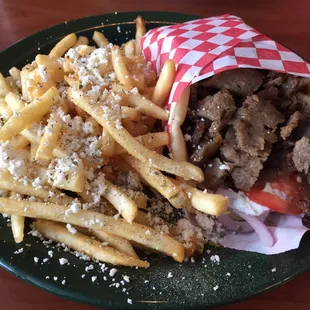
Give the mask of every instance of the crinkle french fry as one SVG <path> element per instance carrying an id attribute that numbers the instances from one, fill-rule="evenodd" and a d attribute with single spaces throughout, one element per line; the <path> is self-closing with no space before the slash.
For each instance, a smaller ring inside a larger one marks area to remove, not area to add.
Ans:
<path id="1" fill-rule="evenodd" d="M 61 133 L 61 129 L 62 125 L 60 118 L 55 114 L 51 114 L 50 118 L 46 127 L 44 133 L 38 146 L 35 158 L 35 160 L 45 160 L 50 161 L 53 157 L 53 151 L 56 145 Z"/>
<path id="2" fill-rule="evenodd" d="M 149 267 L 149 263 L 130 256 L 108 246 L 103 246 L 100 242 L 78 232 L 72 234 L 62 225 L 51 221 L 41 220 L 36 220 L 36 227 L 41 234 L 46 238 L 53 240 L 53 241 L 66 244 L 69 247 L 80 252 L 82 252 L 97 260 L 115 265 L 132 266 L 147 268 Z"/>
<path id="3" fill-rule="evenodd" d="M 83 93 L 70 87 L 67 92 L 69 97 L 72 102 L 84 110 L 89 114 L 102 126 L 106 129 L 115 140 L 117 142 L 126 149 L 128 153 L 142 161 L 147 163 L 151 158 L 151 165 L 155 168 L 181 177 L 185 179 L 192 179 L 202 183 L 204 175 L 201 169 L 187 162 L 181 161 L 174 161 L 148 149 L 142 145 L 122 127 L 120 128 L 113 119 L 107 119 L 101 106 L 101 105 L 89 103 L 90 99 L 82 94 Z"/>
<path id="4" fill-rule="evenodd" d="M 119 47 L 114 45 L 111 50 L 111 55 L 112 65 L 116 75 L 117 80 L 123 85 L 127 88 L 130 89 L 133 87 L 134 83 L 126 67 L 126 63 L 125 60 L 123 53 L 120 49 Z"/>
<path id="5" fill-rule="evenodd" d="M 50 52 L 49 54 L 50 56 L 59 57 L 63 56 L 76 42 L 77 40 L 77 36 L 73 33 L 71 33 L 63 38 L 62 40 L 58 42 Z"/>
<path id="6" fill-rule="evenodd" d="M 68 204 L 72 202 L 73 198 L 59 192 L 60 191 L 53 190 L 49 188 L 43 188 L 45 187 L 37 188 L 34 187 L 30 184 L 25 184 L 21 182 L 14 180 L 14 179 L 9 172 L 2 172 L 0 175 L 0 189 L 12 191 L 23 195 L 32 196 L 54 203 L 64 204 Z"/>
<path id="7" fill-rule="evenodd" d="M 152 102 L 160 107 L 163 107 L 167 98 L 169 94 L 175 79 L 175 75 L 176 71 L 174 61 L 170 59 L 165 62 L 154 90 L 152 97 Z"/>
<path id="8" fill-rule="evenodd" d="M 55 97 L 59 95 L 58 91 L 55 87 L 51 87 L 48 91 L 44 93 L 41 97 L 36 99 L 31 103 L 20 110 L 17 114 L 12 116 L 5 124 L 0 130 L 0 140 L 8 140 L 17 135 L 24 129 L 30 127 L 34 123 L 39 120 L 49 111 L 51 106 L 55 103 Z"/>
<path id="9" fill-rule="evenodd" d="M 139 55 L 141 54 L 141 48 L 140 43 L 141 39 L 144 35 L 146 32 L 145 22 L 143 18 L 140 16 L 138 16 L 136 20 L 136 34 L 135 38 L 136 40 L 136 54 Z"/>
<path id="10" fill-rule="evenodd" d="M 11 226 L 14 239 L 16 243 L 20 243 L 23 241 L 24 237 L 24 226 L 25 218 L 22 216 L 16 215 L 12 215 L 11 218 Z"/>
<path id="11" fill-rule="evenodd" d="M 8 93 L 13 91 L 12 88 L 11 88 L 2 74 L 1 72 L 0 75 L 0 98 L 4 98 Z"/>
<path id="12" fill-rule="evenodd" d="M 103 231 L 95 230 L 91 230 L 91 233 L 100 240 L 108 243 L 108 245 L 117 250 L 130 256 L 138 259 L 139 258 L 133 248 L 130 242 L 126 239 L 122 237 L 108 233 Z"/>
<path id="13" fill-rule="evenodd" d="M 187 194 L 190 200 L 193 207 L 201 212 L 211 215 L 218 216 L 222 214 L 227 211 L 228 205 L 228 198 L 218 194 L 213 194 L 201 191 L 187 184 L 183 183 L 178 180 L 173 180 L 173 182 L 179 185 Z"/>
<path id="14" fill-rule="evenodd" d="M 89 41 L 87 37 L 83 36 L 79 36 L 74 46 L 72 47 L 74 48 L 80 45 L 88 45 L 89 43 Z"/>
<path id="15" fill-rule="evenodd" d="M 120 213 L 125 220 L 130 223 L 133 221 L 138 211 L 138 208 L 135 202 L 124 192 L 117 186 L 112 183 L 106 179 L 105 178 L 104 184 L 107 188 L 103 194 L 104 198 L 108 200 Z"/>
<path id="16" fill-rule="evenodd" d="M 94 31 L 93 36 L 92 38 L 95 43 L 96 43 L 99 48 L 103 48 L 107 46 L 108 44 L 109 46 L 109 41 L 107 39 L 104 35 L 103 33 L 96 31 Z"/>
<path id="17" fill-rule="evenodd" d="M 186 194 L 176 185 L 167 177 L 158 170 L 150 166 L 150 164 L 144 163 L 131 156 L 127 155 L 123 155 L 124 160 L 130 164 L 139 174 L 145 181 L 155 189 L 168 200 L 174 207 L 179 208 L 186 208 L 191 204 Z"/>
<path id="18" fill-rule="evenodd" d="M 157 251 L 173 257 L 176 261 L 181 262 L 184 260 L 184 247 L 180 242 L 149 227 L 134 223 L 131 224 L 121 219 L 115 219 L 111 216 L 107 216 L 100 213 L 87 210 L 81 210 L 77 213 L 66 213 L 68 207 L 66 206 L 21 200 L 19 201 L 6 198 L 0 198 L 0 213 L 14 214 L 29 217 L 57 221 L 96 230 L 102 230 L 112 234 L 117 235 L 136 242 Z"/>
<path id="19" fill-rule="evenodd" d="M 126 101 L 128 105 L 136 108 L 142 113 L 148 116 L 154 117 L 155 119 L 159 119 L 163 121 L 167 121 L 168 119 L 168 113 L 163 109 L 155 104 L 151 101 L 139 94 L 135 94 L 129 93 L 126 97 Z"/>
<path id="20" fill-rule="evenodd" d="M 169 134 L 165 132 L 159 132 L 155 133 L 150 133 L 140 136 L 135 137 L 136 140 L 149 149 L 157 148 L 158 147 L 168 145 L 169 141 Z M 125 154 L 127 153 L 126 149 L 124 149 L 121 145 L 117 144 L 115 145 L 114 154 L 115 156 Z"/>

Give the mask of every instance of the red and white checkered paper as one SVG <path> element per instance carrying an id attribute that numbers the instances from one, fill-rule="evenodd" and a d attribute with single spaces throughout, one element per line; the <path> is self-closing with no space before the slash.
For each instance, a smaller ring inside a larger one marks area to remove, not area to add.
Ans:
<path id="1" fill-rule="evenodd" d="M 310 64 L 294 53 L 285 47 L 247 25 L 240 17 L 227 14 L 220 16 L 200 19 L 178 24 L 156 28 L 151 30 L 142 38 L 141 43 L 142 50 L 146 60 L 150 61 L 155 71 L 159 74 L 166 59 L 173 59 L 177 67 L 177 72 L 176 76 L 167 105 L 167 109 L 172 113 L 175 105 L 186 86 L 212 76 L 222 71 L 237 68 L 249 68 L 266 69 L 306 77 L 310 77 Z M 170 118 L 168 125 L 172 122 Z"/>

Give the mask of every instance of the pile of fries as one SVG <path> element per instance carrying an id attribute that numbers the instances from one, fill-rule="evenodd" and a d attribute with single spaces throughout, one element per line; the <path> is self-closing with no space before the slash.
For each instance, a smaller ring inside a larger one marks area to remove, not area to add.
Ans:
<path id="1" fill-rule="evenodd" d="M 46 238 L 65 244 L 74 250 L 83 252 L 96 260 L 117 265 L 148 267 L 149 262 L 140 260 L 133 247 L 137 247 L 169 255 L 179 262 L 183 261 L 185 255 L 192 255 L 197 251 L 198 243 L 193 239 L 190 248 L 184 246 L 180 232 L 171 224 L 165 223 L 169 229 L 164 233 L 155 229 L 152 219 L 146 213 L 148 198 L 139 187 L 135 188 L 130 180 L 126 185 L 119 185 L 119 175 L 134 176 L 170 203 L 174 208 L 183 209 L 195 208 L 201 212 L 216 216 L 226 211 L 228 202 L 225 197 L 200 191 L 188 184 L 203 181 L 204 175 L 199 168 L 185 161 L 176 161 L 162 155 L 163 148 L 170 142 L 167 132 L 154 132 L 155 121 L 167 121 L 168 114 L 163 107 L 172 86 L 176 69 L 173 61 L 167 60 L 158 79 L 141 54 L 140 39 L 145 33 L 145 22 L 140 16 L 136 21 L 137 26 L 136 39 L 129 41 L 121 47 L 109 43 L 102 33 L 95 31 L 92 38 L 97 46 L 89 45 L 88 38 L 71 34 L 62 39 L 47 55 L 37 55 L 34 61 L 20 69 L 13 67 L 6 78 L 0 73 L 0 113 L 1 117 L 0 140 L 0 213 L 11 215 L 12 232 L 16 243 L 23 242 L 25 216 L 34 219 L 37 230 Z"/>

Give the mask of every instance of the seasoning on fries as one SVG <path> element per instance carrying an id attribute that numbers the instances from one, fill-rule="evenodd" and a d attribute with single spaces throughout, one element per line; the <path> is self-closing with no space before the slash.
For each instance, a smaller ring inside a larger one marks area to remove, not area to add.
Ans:
<path id="1" fill-rule="evenodd" d="M 219 215 L 227 210 L 227 199 L 219 195 L 205 194 L 185 183 L 185 180 L 203 181 L 204 177 L 201 169 L 181 158 L 184 161 L 167 158 L 158 151 L 170 143 L 168 133 L 156 130 L 155 124 L 168 120 L 168 113 L 163 109 L 175 77 L 175 65 L 172 60 L 167 60 L 158 81 L 154 72 L 142 57 L 139 41 L 146 32 L 144 19 L 137 17 L 136 41 L 128 41 L 122 48 L 111 44 L 102 33 L 95 31 L 92 38 L 97 46 L 90 46 L 88 38 L 71 34 L 62 39 L 47 55 L 37 55 L 34 62 L 19 69 L 12 67 L 8 80 L 0 73 L 0 189 L 10 193 L 9 198 L 0 197 L 0 213 L 10 214 L 15 242 L 23 242 L 25 217 L 33 219 L 38 230 L 45 238 L 65 244 L 74 250 L 85 253 L 94 259 L 116 265 L 133 266 L 147 268 L 149 263 L 139 259 L 133 247 L 143 248 L 170 256 L 181 263 L 185 256 L 201 251 L 201 237 L 183 214 L 192 207 L 211 215 Z M 164 217 L 172 214 L 174 209 L 182 215 L 182 219 L 171 221 Z M 75 233 L 70 232 L 64 224 L 75 225 Z M 160 209 L 164 210 L 166 216 L 158 214 Z M 174 177 L 181 177 L 183 182 L 177 181 Z"/>

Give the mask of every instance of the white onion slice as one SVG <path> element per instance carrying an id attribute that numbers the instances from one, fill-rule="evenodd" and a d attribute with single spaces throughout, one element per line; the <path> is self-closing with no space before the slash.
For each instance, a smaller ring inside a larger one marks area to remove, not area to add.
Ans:
<path id="1" fill-rule="evenodd" d="M 223 215 L 222 215 L 217 218 L 220 223 L 222 224 L 225 229 L 230 231 L 235 232 L 246 233 L 254 231 L 253 227 L 247 222 L 243 220 L 241 221 L 239 221 L 232 219 L 229 215 L 225 214 Z"/>
<path id="2" fill-rule="evenodd" d="M 260 239 L 265 246 L 271 247 L 273 246 L 275 242 L 274 238 L 268 228 L 264 223 L 259 217 L 252 216 L 239 213 L 238 215 L 245 219 L 253 228 L 258 235 Z"/>

